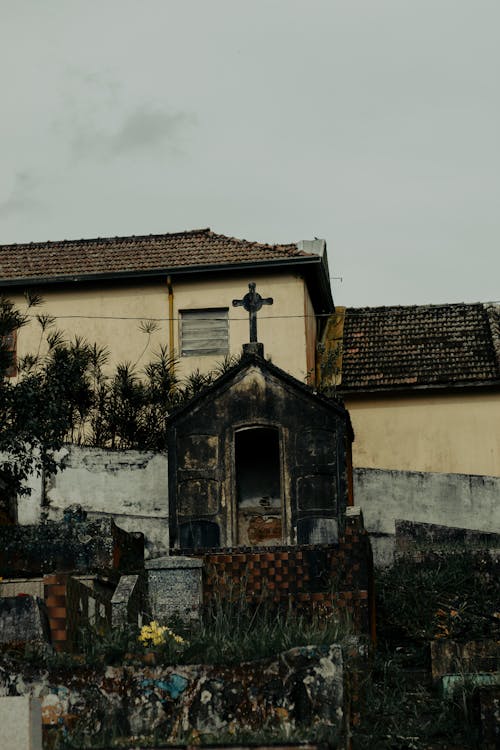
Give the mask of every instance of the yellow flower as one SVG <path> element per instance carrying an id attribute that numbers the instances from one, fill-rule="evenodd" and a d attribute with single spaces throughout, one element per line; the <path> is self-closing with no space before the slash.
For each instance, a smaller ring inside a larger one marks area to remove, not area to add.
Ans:
<path id="1" fill-rule="evenodd" d="M 173 640 L 176 644 L 180 645 L 185 643 L 184 639 L 180 636 L 175 634 L 168 626 L 160 626 L 157 621 L 151 621 L 149 625 L 144 625 L 141 630 L 138 640 L 145 646 L 159 646 L 165 643 L 169 639 Z"/>

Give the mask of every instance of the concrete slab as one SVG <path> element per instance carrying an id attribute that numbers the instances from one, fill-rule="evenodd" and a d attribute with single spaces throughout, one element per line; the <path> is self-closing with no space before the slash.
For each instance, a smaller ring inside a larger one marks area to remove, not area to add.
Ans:
<path id="1" fill-rule="evenodd" d="M 0 697 L 0 723 L 1 745 L 2 750 L 42 750 L 42 722 L 40 701 L 29 696 L 13 697 Z"/>

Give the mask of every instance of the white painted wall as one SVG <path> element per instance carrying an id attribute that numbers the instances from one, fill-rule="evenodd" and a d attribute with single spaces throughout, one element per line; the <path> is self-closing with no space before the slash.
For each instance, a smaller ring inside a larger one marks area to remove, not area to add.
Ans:
<path id="1" fill-rule="evenodd" d="M 65 508 L 73 504 L 80 504 L 87 512 L 89 518 L 112 516 L 118 526 L 128 531 L 142 531 L 146 537 L 146 557 L 159 556 L 168 553 L 168 463 L 166 455 L 139 451 L 111 451 L 102 449 L 68 446 L 59 454 L 63 469 L 46 481 L 45 501 L 49 519 L 61 519 Z M 18 502 L 18 518 L 21 525 L 39 522 L 41 514 L 42 484 L 40 478 L 33 478 L 34 491 L 30 497 L 21 497 Z"/>
<path id="2" fill-rule="evenodd" d="M 446 473 L 399 471 L 365 468 L 356 468 L 354 472 L 354 501 L 362 508 L 365 526 L 371 537 L 375 564 L 383 565 L 392 562 L 395 537 L 395 520 L 399 519 L 457 527 L 481 531 L 500 533 L 500 478 L 492 476 Z"/>
<path id="3" fill-rule="evenodd" d="M 136 451 L 117 451 L 69 446 L 60 453 L 65 468 L 46 482 L 46 499 L 49 518 L 59 519 L 70 504 L 81 504 L 91 518 L 112 516 L 118 526 L 128 531 L 142 531 L 146 538 L 146 557 L 153 558 L 168 554 L 168 462 L 166 454 Z M 394 545 L 395 520 L 400 519 L 460 527 L 482 531 L 500 532 L 500 478 L 491 476 L 358 468 L 354 470 L 354 497 L 356 505 L 362 507 L 365 526 L 371 537 L 376 564 L 391 563 Z M 21 524 L 37 523 L 41 517 L 42 483 L 40 478 L 33 477 L 30 483 L 34 490 L 31 496 L 19 498 L 18 519 Z"/>
<path id="4" fill-rule="evenodd" d="M 25 487 L 30 490 L 30 494 L 19 498 L 17 502 L 17 519 L 19 524 L 24 525 L 36 524 L 40 521 L 42 508 L 43 494 L 43 478 L 34 472 L 24 483 Z"/>

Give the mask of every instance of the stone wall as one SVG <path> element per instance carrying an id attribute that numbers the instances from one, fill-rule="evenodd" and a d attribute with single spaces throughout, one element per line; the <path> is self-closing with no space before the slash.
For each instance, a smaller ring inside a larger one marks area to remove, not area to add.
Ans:
<path id="1" fill-rule="evenodd" d="M 111 518 L 86 521 L 84 512 L 79 508 L 72 510 L 68 509 L 64 520 L 60 522 L 48 521 L 34 525 L 18 526 L 0 526 L 0 572 L 3 578 L 21 578 L 38 577 L 42 574 L 57 571 L 78 571 L 84 573 L 101 570 L 113 570 L 132 571 L 143 568 L 144 554 L 144 540 L 142 534 L 137 532 L 129 533 L 118 527 Z"/>
<path id="2" fill-rule="evenodd" d="M 39 522 L 43 510 L 47 510 L 50 519 L 59 520 L 68 506 L 79 503 L 87 512 L 89 519 L 113 518 L 118 526 L 127 531 L 142 531 L 146 539 L 146 556 L 158 556 L 167 553 L 169 545 L 168 532 L 168 464 L 167 455 L 133 450 L 125 451 L 115 451 L 74 446 L 68 446 L 61 451 L 60 458 L 62 470 L 45 481 L 45 500 L 43 496 L 41 478 L 32 477 L 30 481 L 33 491 L 29 497 L 20 498 L 18 502 L 18 520 L 22 525 Z"/>
<path id="3" fill-rule="evenodd" d="M 64 734 L 68 730 L 78 735 L 82 746 L 94 736 L 110 742 L 119 738 L 134 738 L 136 743 L 154 734 L 163 741 L 200 741 L 200 736 L 214 740 L 237 731 L 253 731 L 272 727 L 285 733 L 301 726 L 322 725 L 331 729 L 339 738 L 344 734 L 346 713 L 345 706 L 343 654 L 339 645 L 294 648 L 273 658 L 240 664 L 234 667 L 191 665 L 171 667 L 147 667 L 137 664 L 103 668 L 50 669 L 16 663 L 4 659 L 0 664 L 0 694 L 12 696 L 36 696 L 40 700 L 45 734 L 51 731 Z"/>
<path id="4" fill-rule="evenodd" d="M 448 474 L 359 468 L 354 470 L 354 502 L 363 509 L 366 530 L 371 536 L 375 565 L 391 564 L 393 558 L 395 534 L 395 520 L 399 519 L 486 531 L 500 532 L 500 477 L 459 474 Z"/>
<path id="5" fill-rule="evenodd" d="M 166 455 L 135 451 L 111 451 L 70 446 L 62 459 L 64 469 L 46 482 L 46 489 L 49 517 L 59 519 L 70 504 L 79 503 L 88 511 L 89 518 L 112 517 L 121 528 L 130 531 L 143 531 L 146 539 L 146 557 L 156 558 L 168 553 L 168 460 Z M 375 564 L 386 564 L 392 562 L 394 546 L 394 519 L 402 519 L 489 531 L 500 531 L 500 478 L 461 474 L 448 474 L 357 468 L 354 472 L 354 500 L 363 510 L 365 525 L 372 542 Z M 35 523 L 40 520 L 43 498 L 41 478 L 32 477 L 30 481 L 33 491 L 30 497 L 20 498 L 18 504 L 18 519 L 21 524 Z"/>
<path id="6" fill-rule="evenodd" d="M 428 523 L 422 523 L 397 519 L 395 523 L 396 538 L 395 543 L 395 558 L 412 559 L 419 562 L 430 556 L 432 560 L 436 555 L 444 555 L 463 552 L 484 554 L 485 558 L 498 559 L 500 555 L 500 533 L 487 532 Z"/>

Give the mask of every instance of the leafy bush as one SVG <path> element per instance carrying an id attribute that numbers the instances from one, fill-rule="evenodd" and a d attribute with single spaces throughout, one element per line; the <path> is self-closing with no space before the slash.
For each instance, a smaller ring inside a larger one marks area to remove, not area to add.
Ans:
<path id="1" fill-rule="evenodd" d="M 408 667 L 408 656 L 412 664 L 415 655 L 400 650 L 391 652 L 380 652 L 375 660 L 372 676 L 367 686 L 361 714 L 361 721 L 353 733 L 353 750 L 428 750 L 432 748 L 480 748 L 478 733 L 468 709 L 460 697 L 443 700 L 432 690 L 428 681 Z"/>
<path id="2" fill-rule="evenodd" d="M 28 294 L 26 312 L 21 314 L 8 299 L 0 298 L 0 451 L 5 457 L 0 460 L 0 486 L 7 490 L 6 494 L 17 495 L 29 492 L 23 483 L 32 472 L 49 476 L 58 470 L 55 454 L 65 442 L 106 448 L 162 451 L 166 449 L 166 424 L 169 413 L 208 386 L 221 374 L 237 363 L 238 358 L 228 356 L 210 373 L 195 372 L 180 383 L 176 373 L 176 358 L 163 347 L 152 353 L 150 361 L 140 370 L 138 365 L 148 349 L 155 324 L 150 321 L 142 321 L 139 328 L 147 336 L 143 351 L 135 363 L 120 363 L 111 374 L 106 368 L 109 356 L 107 350 L 78 337 L 68 342 L 54 326 L 55 320 L 46 314 L 32 315 L 32 309 L 44 302 L 38 295 Z M 7 337 L 28 323 L 34 316 L 41 330 L 36 352 L 26 355 L 18 364 L 16 377 L 5 377 L 13 363 L 12 354 L 7 345 Z"/>
<path id="3" fill-rule="evenodd" d="M 127 655 L 135 650 L 137 641 L 138 627 L 131 625 L 119 628 L 107 627 L 99 630 L 89 624 L 80 628 L 78 634 L 78 641 L 75 648 L 78 653 L 55 653 L 48 661 L 48 666 L 57 666 L 58 660 L 66 659 L 73 662 L 73 667 L 92 667 L 104 665 L 115 665 L 123 663 Z"/>

